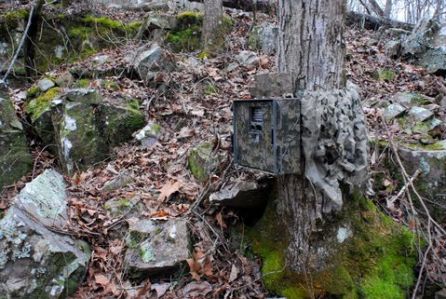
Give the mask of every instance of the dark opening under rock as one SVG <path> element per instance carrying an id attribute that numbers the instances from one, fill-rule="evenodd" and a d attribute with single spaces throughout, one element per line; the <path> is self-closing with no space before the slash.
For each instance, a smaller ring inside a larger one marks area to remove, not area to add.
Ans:
<path id="1" fill-rule="evenodd" d="M 271 190 L 271 186 L 270 182 L 266 181 L 262 182 L 258 182 L 254 180 L 249 180 L 247 181 L 239 179 L 225 187 L 221 190 L 210 195 L 209 199 L 211 203 L 217 204 L 230 207 L 245 208 L 252 208 L 265 206 L 268 199 L 269 193 Z"/>

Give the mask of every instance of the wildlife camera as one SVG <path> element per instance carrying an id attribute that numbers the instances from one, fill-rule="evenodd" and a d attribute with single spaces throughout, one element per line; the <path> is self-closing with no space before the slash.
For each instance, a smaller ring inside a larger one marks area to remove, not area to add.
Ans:
<path id="1" fill-rule="evenodd" d="M 233 111 L 234 115 L 233 120 L 234 131 L 233 142 L 234 160 L 239 165 L 260 170 L 278 175 L 289 174 L 302 174 L 301 161 L 301 125 L 300 100 L 295 98 L 286 99 L 278 98 L 270 99 L 244 100 L 233 101 Z"/>

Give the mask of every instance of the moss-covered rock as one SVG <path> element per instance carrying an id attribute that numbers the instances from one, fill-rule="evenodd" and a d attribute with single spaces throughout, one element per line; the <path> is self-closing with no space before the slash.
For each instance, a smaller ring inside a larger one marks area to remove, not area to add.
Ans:
<path id="1" fill-rule="evenodd" d="M 87 103 L 73 102 L 75 103 L 69 103 L 55 113 L 53 117 L 53 124 L 56 129 L 56 140 L 58 148 L 58 153 L 59 161 L 67 172 L 71 174 L 78 169 L 82 169 L 97 162 L 105 159 L 108 155 L 108 147 L 106 142 L 101 136 L 100 130 L 96 122 L 96 113 L 93 107 Z"/>
<path id="2" fill-rule="evenodd" d="M 22 125 L 15 113 L 12 101 L 5 94 L 0 91 L 0 191 L 3 186 L 12 184 L 28 172 L 32 166 L 32 157 L 29 151 Z"/>
<path id="3" fill-rule="evenodd" d="M 189 249 L 189 234 L 186 219 L 172 219 L 165 222 L 158 222 L 151 220 L 141 220 L 130 224 L 126 240 L 126 244 L 128 248 L 125 257 L 125 261 L 126 267 L 136 274 L 139 272 L 150 274 L 159 273 L 165 273 L 178 267 L 188 259 L 190 254 Z"/>
<path id="4" fill-rule="evenodd" d="M 70 174 L 78 169 L 82 169 L 109 157 L 112 147 L 120 144 L 132 138 L 132 133 L 144 127 L 145 121 L 144 115 L 139 109 L 139 104 L 134 101 L 127 103 L 109 103 L 103 100 L 100 94 L 95 89 L 67 89 L 63 91 L 59 88 L 53 88 L 28 103 L 26 110 L 30 116 L 34 130 L 45 144 L 57 154 L 59 161 L 65 171 Z"/>
<path id="5" fill-rule="evenodd" d="M 376 208 L 373 203 L 361 196 L 357 195 L 347 199 L 343 212 L 335 221 L 342 224 L 337 231 L 336 241 L 333 245 L 339 254 L 332 257 L 331 264 L 322 272 L 295 273 L 287 270 L 285 252 L 287 245 L 286 234 L 277 234 L 281 229 L 278 225 L 274 202 L 271 202 L 260 222 L 254 227 L 249 230 L 248 235 L 254 250 L 263 260 L 262 272 L 265 285 L 270 292 L 292 299 L 308 298 L 324 296 L 331 296 L 335 298 L 406 298 L 407 292 L 414 282 L 414 269 L 417 259 L 414 236 L 411 232 L 395 223 Z"/>
<path id="6" fill-rule="evenodd" d="M 381 81 L 385 81 L 389 82 L 393 80 L 396 76 L 395 72 L 393 70 L 387 69 L 381 69 L 377 71 L 375 75 L 375 78 Z"/>
<path id="7" fill-rule="evenodd" d="M 207 180 L 211 174 L 215 171 L 215 169 L 218 165 L 218 159 L 215 153 L 213 153 L 213 147 L 212 143 L 208 142 L 204 142 L 191 149 L 190 149 L 188 157 L 188 167 L 194 177 L 198 180 L 203 182 Z"/>
<path id="8" fill-rule="evenodd" d="M 399 156 L 408 174 L 412 176 L 417 170 L 421 171 L 420 175 L 414 181 L 414 185 L 420 195 L 425 199 L 425 203 L 431 214 L 437 221 L 441 223 L 446 220 L 446 216 L 444 207 L 446 203 L 446 183 L 445 179 L 446 173 L 446 141 L 441 141 L 427 145 L 423 145 L 419 143 L 415 144 L 410 144 L 403 141 L 396 142 Z M 394 181 L 399 183 L 394 187 L 399 191 L 404 184 L 404 180 L 402 179 L 401 170 L 396 161 L 392 152 L 386 152 L 384 163 Z M 421 209 L 422 208 L 417 196 L 413 193 L 412 198 L 416 206 Z M 383 141 L 379 144 L 381 149 L 387 148 L 389 146 L 387 142 Z"/>
<path id="9" fill-rule="evenodd" d="M 33 123 L 38 119 L 46 112 L 48 112 L 51 108 L 52 102 L 56 97 L 60 95 L 62 90 L 57 87 L 55 87 L 48 90 L 36 98 L 27 103 L 25 110 L 30 117 Z M 31 91 L 27 91 L 29 96 L 35 94 L 35 90 L 32 86 Z"/>
<path id="10" fill-rule="evenodd" d="M 176 51 L 191 51 L 199 49 L 202 47 L 201 39 L 203 18 L 203 14 L 199 12 L 190 11 L 186 11 L 177 15 L 176 26 L 172 31 L 167 34 L 166 40 L 172 47 Z"/>
<path id="11" fill-rule="evenodd" d="M 143 113 L 139 109 L 139 105 L 137 101 L 133 101 L 122 107 L 107 105 L 102 106 L 101 110 L 104 116 L 103 119 L 104 120 L 105 134 L 107 141 L 111 146 L 116 146 L 131 139 L 133 133 L 144 127 L 145 123 L 145 118 Z"/>

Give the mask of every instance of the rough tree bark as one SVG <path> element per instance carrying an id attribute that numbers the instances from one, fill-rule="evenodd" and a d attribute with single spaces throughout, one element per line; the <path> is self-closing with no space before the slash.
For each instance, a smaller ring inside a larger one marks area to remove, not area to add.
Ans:
<path id="1" fill-rule="evenodd" d="M 386 2 L 384 10 L 384 17 L 388 19 L 392 16 L 391 15 L 393 7 L 393 1 L 391 0 L 386 0 Z"/>
<path id="2" fill-rule="evenodd" d="M 305 167 L 303 176 L 289 175 L 278 178 L 278 212 L 288 230 L 289 240 L 287 255 L 287 264 L 294 271 L 301 273 L 323 270 L 334 249 L 333 241 L 336 237 L 337 225 L 332 223 L 328 227 L 324 215 L 333 214 L 342 209 L 344 194 L 341 190 L 341 182 L 350 181 L 351 185 L 358 186 L 364 179 L 367 169 L 367 141 L 364 121 L 358 94 L 346 88 L 344 72 L 345 45 L 343 35 L 345 8 L 343 0 L 279 0 L 279 25 L 278 66 L 280 72 L 291 74 L 296 94 L 302 96 L 301 104 L 302 110 L 302 157 Z"/>
<path id="3" fill-rule="evenodd" d="M 224 13 L 222 0 L 204 0 L 204 8 L 203 31 L 203 35 L 204 49 L 212 52 L 216 50 L 222 43 L 224 29 L 223 28 L 223 19 Z"/>
<path id="4" fill-rule="evenodd" d="M 41 16 L 40 15 L 43 5 L 46 2 L 43 0 L 36 0 L 33 4 L 33 8 L 30 13 L 31 13 L 30 17 L 30 26 L 28 32 L 23 33 L 27 35 L 23 46 L 23 50 L 25 62 L 26 73 L 28 78 L 38 75 L 35 65 L 35 41 L 37 37 L 38 31 L 38 25 L 40 21 Z"/>

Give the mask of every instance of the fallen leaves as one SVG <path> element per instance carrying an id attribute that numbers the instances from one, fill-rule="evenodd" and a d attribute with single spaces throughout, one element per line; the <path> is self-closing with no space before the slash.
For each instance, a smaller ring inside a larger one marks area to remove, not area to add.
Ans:
<path id="1" fill-rule="evenodd" d="M 176 192 L 178 192 L 181 186 L 180 182 L 166 182 L 162 188 L 161 187 L 160 193 L 158 197 L 158 201 L 164 202 L 164 201 L 168 200 L 170 196 Z"/>
<path id="2" fill-rule="evenodd" d="M 213 277 L 213 275 L 212 258 L 204 253 L 201 248 L 197 247 L 194 251 L 191 259 L 186 259 L 190 269 L 190 275 L 191 273 L 193 279 L 197 281 L 200 281 L 203 276 L 205 276 L 209 278 Z"/>

